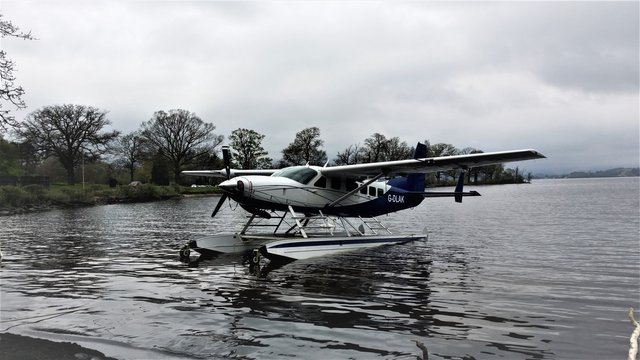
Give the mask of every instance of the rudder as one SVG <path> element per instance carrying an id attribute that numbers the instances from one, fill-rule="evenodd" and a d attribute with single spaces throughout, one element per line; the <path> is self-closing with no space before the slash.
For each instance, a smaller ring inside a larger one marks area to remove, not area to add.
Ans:
<path id="1" fill-rule="evenodd" d="M 424 173 L 414 173 L 407 176 L 406 190 L 413 191 L 424 191 L 425 187 L 426 177 Z M 425 158 L 427 157 L 427 151 L 428 153 L 427 145 L 422 143 L 418 142 L 416 148 L 415 147 L 414 159 Z"/>

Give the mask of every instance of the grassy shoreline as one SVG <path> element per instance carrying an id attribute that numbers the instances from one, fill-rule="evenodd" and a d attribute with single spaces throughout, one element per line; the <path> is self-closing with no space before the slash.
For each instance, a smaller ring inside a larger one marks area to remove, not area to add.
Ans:
<path id="1" fill-rule="evenodd" d="M 48 188 L 37 185 L 17 186 L 0 186 L 0 215 L 7 215 L 61 208 L 79 207 L 118 203 L 127 203 L 157 201 L 181 197 L 187 195 L 202 195 L 217 194 L 218 190 L 213 187 L 184 187 L 175 185 L 171 186 L 161 186 L 146 184 L 135 186 L 125 185 L 111 188 L 107 185 L 92 184 L 87 186 L 77 185 L 52 185 Z"/>

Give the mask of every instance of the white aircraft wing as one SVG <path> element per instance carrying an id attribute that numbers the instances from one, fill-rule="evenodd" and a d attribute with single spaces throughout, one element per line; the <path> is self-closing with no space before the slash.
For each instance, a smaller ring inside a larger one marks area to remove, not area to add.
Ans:
<path id="1" fill-rule="evenodd" d="M 218 170 L 194 170 L 182 171 L 182 174 L 192 176 L 196 176 L 211 177 L 227 179 L 227 174 L 225 169 L 220 169 Z M 263 175 L 268 176 L 279 170 L 277 169 L 252 170 L 238 169 L 230 169 L 229 177 L 232 178 L 237 176 L 252 175 Z"/>
<path id="2" fill-rule="evenodd" d="M 545 158 L 545 156 L 533 149 L 519 150 L 461 155 L 415 159 L 370 163 L 365 164 L 345 165 L 330 167 L 326 167 L 321 169 L 322 174 L 326 176 L 351 175 L 354 176 L 373 176 L 381 174 L 388 176 L 411 173 L 427 173 L 457 169 L 465 169 L 482 166 L 498 164 L 517 161 Z"/>

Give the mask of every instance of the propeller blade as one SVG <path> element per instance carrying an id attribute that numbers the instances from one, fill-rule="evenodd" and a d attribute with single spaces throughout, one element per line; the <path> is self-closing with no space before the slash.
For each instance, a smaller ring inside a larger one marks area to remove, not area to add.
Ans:
<path id="1" fill-rule="evenodd" d="M 222 149 L 223 161 L 226 173 L 226 180 L 230 179 L 230 150 L 228 146 L 223 146 Z"/>
<path id="2" fill-rule="evenodd" d="M 211 213 L 211 217 L 213 217 L 217 214 L 221 207 L 228 197 L 226 193 L 224 193 L 221 197 L 216 206 L 212 214 Z"/>
<path id="3" fill-rule="evenodd" d="M 455 190 L 456 195 L 455 198 L 455 202 L 460 203 L 462 202 L 464 181 L 465 172 L 463 170 L 460 174 Z"/>
<path id="4" fill-rule="evenodd" d="M 230 150 L 228 146 L 223 146 L 222 149 L 223 162 L 227 180 L 231 178 L 230 165 Z M 214 210 L 211 215 L 211 217 L 215 217 L 218 212 L 223 204 L 226 200 L 228 196 L 226 193 L 223 193 Z"/>

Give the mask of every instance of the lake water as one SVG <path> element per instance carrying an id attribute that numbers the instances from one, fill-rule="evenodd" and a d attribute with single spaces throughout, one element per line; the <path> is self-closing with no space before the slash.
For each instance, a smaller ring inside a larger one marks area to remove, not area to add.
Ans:
<path id="1" fill-rule="evenodd" d="M 0 217 L 0 243 L 5 257 L 1 265 L 0 331 L 78 343 L 119 358 L 264 359 L 414 359 L 421 354 L 413 340 L 422 341 L 429 349 L 431 359 L 626 359 L 632 327 L 626 315 L 630 306 L 640 310 L 640 184 L 638 178 L 535 180 L 532 184 L 474 187 L 483 195 L 457 204 L 451 199 L 428 199 L 417 208 L 378 218 L 398 232 L 416 233 L 428 228 L 428 240 L 291 263 L 258 278 L 250 274 L 239 255 L 224 255 L 190 268 L 178 261 L 178 249 L 190 239 L 240 226 L 245 212 L 224 207 L 215 219 L 208 217 L 218 198 L 200 197 L 141 204 L 110 205 Z"/>

